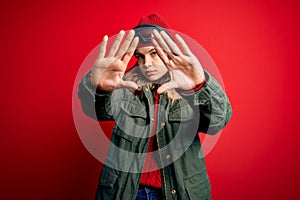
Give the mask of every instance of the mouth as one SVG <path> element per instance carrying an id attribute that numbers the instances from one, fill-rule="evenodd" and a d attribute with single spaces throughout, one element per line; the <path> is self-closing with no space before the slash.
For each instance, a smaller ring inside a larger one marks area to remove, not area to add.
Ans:
<path id="1" fill-rule="evenodd" d="M 156 71 L 157 70 L 147 70 L 145 71 L 147 76 L 150 76 L 155 75 Z"/>

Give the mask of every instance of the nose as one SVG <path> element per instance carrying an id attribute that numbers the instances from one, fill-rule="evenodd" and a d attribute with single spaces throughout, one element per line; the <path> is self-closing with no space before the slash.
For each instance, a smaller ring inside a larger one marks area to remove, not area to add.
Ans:
<path id="1" fill-rule="evenodd" d="M 146 55 L 144 58 L 144 65 L 146 68 L 151 66 L 152 64 L 152 58 L 150 56 Z"/>

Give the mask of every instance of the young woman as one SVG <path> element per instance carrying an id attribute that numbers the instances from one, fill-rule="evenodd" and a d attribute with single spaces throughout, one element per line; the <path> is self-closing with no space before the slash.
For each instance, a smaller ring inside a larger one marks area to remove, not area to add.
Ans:
<path id="1" fill-rule="evenodd" d="M 221 130 L 227 123 L 231 116 L 231 108 L 227 96 L 214 78 L 202 68 L 201 64 L 191 51 L 183 39 L 177 34 L 173 40 L 163 28 L 167 28 L 165 22 L 155 14 L 142 18 L 138 25 L 126 35 L 124 31 L 120 31 L 109 51 L 107 47 L 108 36 L 104 37 L 100 47 L 99 54 L 92 69 L 83 79 L 79 86 L 79 96 L 83 111 L 89 116 L 101 121 L 106 120 L 114 120 L 116 123 L 112 134 L 111 143 L 105 163 L 100 176 L 96 199 L 100 200 L 169 199 L 197 199 L 210 199 L 210 185 L 202 152 L 198 132 L 214 134 Z M 136 57 L 137 61 L 134 67 L 125 73 L 128 64 L 132 56 Z"/>

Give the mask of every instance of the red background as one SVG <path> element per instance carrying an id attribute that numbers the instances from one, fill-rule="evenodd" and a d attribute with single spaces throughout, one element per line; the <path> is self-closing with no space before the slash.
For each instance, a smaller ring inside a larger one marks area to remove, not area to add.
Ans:
<path id="1" fill-rule="evenodd" d="M 233 108 L 233 118 L 223 132 L 213 151 L 206 157 L 208 170 L 211 179 L 213 199 L 299 199 L 299 146 L 300 132 L 298 128 L 299 96 L 298 78 L 299 70 L 300 23 L 299 16 L 300 7 L 298 1 L 241 1 L 234 0 L 224 1 L 180 1 L 176 0 L 168 1 L 58 1 L 1 1 L 0 9 L 1 79 L 1 132 L 0 199 L 45 199 L 69 199 L 84 200 L 93 199 L 101 164 L 85 148 L 77 135 L 72 116 L 72 90 L 77 71 L 86 56 L 101 40 L 104 34 L 114 35 L 121 29 L 127 30 L 133 27 L 142 16 L 157 12 L 167 20 L 172 29 L 185 33 L 199 42 L 213 58 L 221 73 Z"/>

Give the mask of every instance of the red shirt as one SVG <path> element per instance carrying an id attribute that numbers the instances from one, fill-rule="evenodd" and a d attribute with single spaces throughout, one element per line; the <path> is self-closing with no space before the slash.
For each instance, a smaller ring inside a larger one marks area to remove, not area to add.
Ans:
<path id="1" fill-rule="evenodd" d="M 147 154 L 145 159 L 144 164 L 143 172 L 141 177 L 140 182 L 141 185 L 150 186 L 156 188 L 162 188 L 161 173 L 160 168 L 159 170 L 158 164 L 156 160 L 151 152 L 155 151 L 158 148 L 154 148 L 157 146 L 156 143 L 156 136 L 155 138 L 154 136 L 150 138 Z"/>

